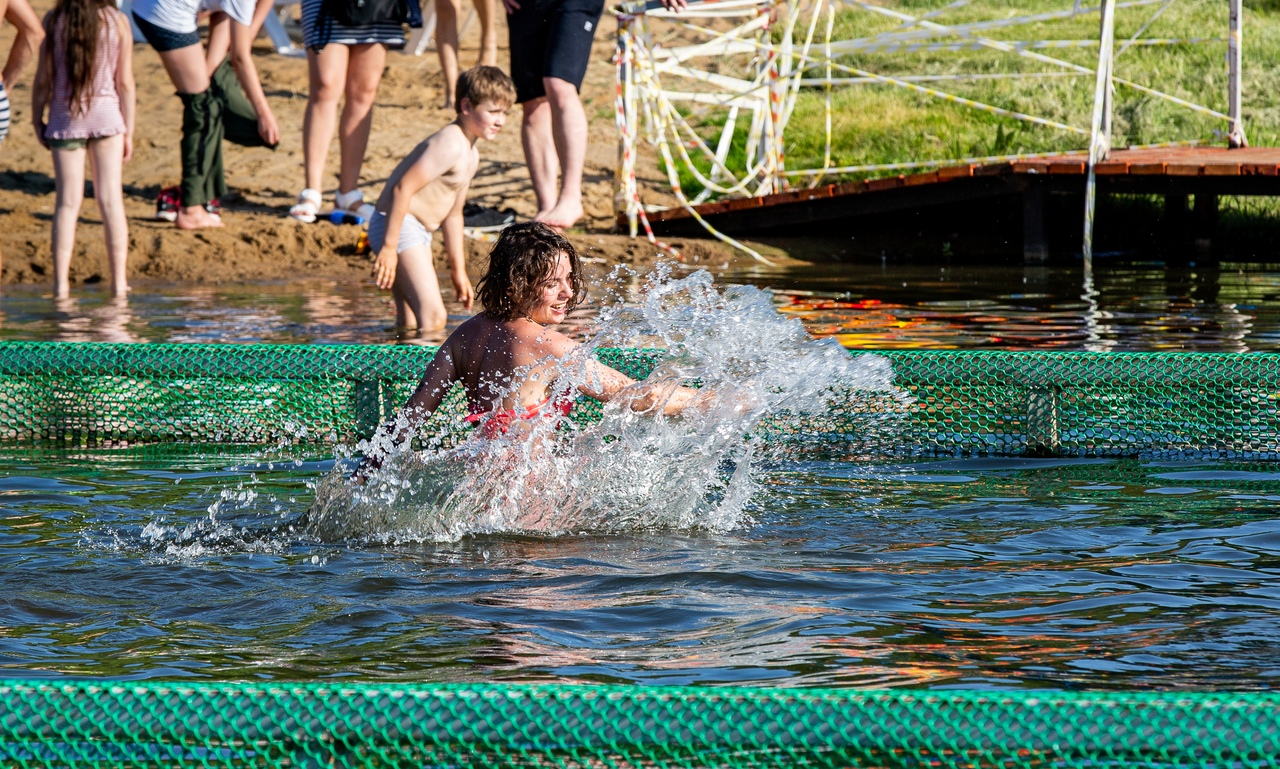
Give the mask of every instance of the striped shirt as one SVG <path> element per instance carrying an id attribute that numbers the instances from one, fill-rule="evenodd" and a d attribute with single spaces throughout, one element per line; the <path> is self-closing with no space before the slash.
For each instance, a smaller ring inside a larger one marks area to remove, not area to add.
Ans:
<path id="1" fill-rule="evenodd" d="M 10 104 L 3 82 L 0 82 L 0 142 L 2 142 L 8 133 L 11 119 Z"/>

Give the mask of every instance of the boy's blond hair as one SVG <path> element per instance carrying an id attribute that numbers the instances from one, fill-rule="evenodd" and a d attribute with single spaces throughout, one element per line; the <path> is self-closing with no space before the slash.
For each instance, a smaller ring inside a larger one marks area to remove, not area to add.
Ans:
<path id="1" fill-rule="evenodd" d="M 499 68 L 492 66 L 478 65 L 461 73 L 457 78 L 455 106 L 460 113 L 462 99 L 468 99 L 473 107 L 486 100 L 490 100 L 501 106 L 510 107 L 516 100 L 516 91 L 512 79 Z"/>

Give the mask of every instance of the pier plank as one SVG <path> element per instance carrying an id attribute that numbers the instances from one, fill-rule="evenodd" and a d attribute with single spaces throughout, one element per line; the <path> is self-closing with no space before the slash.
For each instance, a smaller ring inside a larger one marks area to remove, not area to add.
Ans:
<path id="1" fill-rule="evenodd" d="M 855 212 L 906 210 L 963 199 L 1024 194 L 1029 177 L 1043 177 L 1036 185 L 1051 184 L 1065 191 L 1075 190 L 1070 177 L 1083 175 L 1088 167 L 1085 153 L 1073 153 L 983 164 L 970 163 L 909 174 L 896 174 L 879 178 L 827 184 L 810 189 L 796 189 L 762 197 L 725 200 L 696 206 L 695 210 L 715 227 L 722 216 L 728 232 L 790 220 L 815 222 L 836 220 Z M 1238 148 L 1196 146 L 1115 150 L 1094 168 L 1097 176 L 1115 188 L 1167 194 L 1245 194 L 1280 195 L 1280 147 Z M 653 224 L 693 220 L 688 212 L 679 207 L 648 214 Z M 839 199 L 852 196 L 866 202 L 844 207 Z M 760 218 L 746 212 L 760 210 Z"/>

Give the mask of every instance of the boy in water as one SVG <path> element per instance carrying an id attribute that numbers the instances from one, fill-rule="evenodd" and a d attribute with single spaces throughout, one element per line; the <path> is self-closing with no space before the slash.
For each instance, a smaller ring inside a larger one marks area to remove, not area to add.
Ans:
<path id="1" fill-rule="evenodd" d="M 393 420 L 379 429 L 364 463 L 379 467 L 389 450 L 409 437 L 402 428 L 419 423 L 436 410 L 455 381 L 463 383 L 470 421 L 476 424 L 481 435 L 487 438 L 526 431 L 538 419 L 565 416 L 578 392 L 605 402 L 619 397 L 634 411 L 675 415 L 691 406 L 702 405 L 712 393 L 681 386 L 672 381 L 638 382 L 590 357 L 574 362 L 586 368 L 572 383 L 556 382 L 563 361 L 581 345 L 552 328 L 585 299 L 586 291 L 576 250 L 565 238 L 543 223 L 531 222 L 507 226 L 491 250 L 488 272 L 480 282 L 478 294 L 484 309 L 457 328 L 434 355 L 421 381 L 401 412 L 405 420 Z"/>
<path id="2" fill-rule="evenodd" d="M 478 66 L 460 74 L 457 85 L 456 120 L 424 140 L 395 168 L 378 200 L 368 226 L 368 241 L 376 257 L 372 271 L 378 287 L 394 292 L 397 326 L 425 330 L 443 329 L 447 318 L 430 251 L 433 231 L 441 230 L 457 301 L 470 310 L 475 295 L 466 272 L 462 212 L 469 184 L 478 168 L 477 139 L 495 139 L 516 96 L 512 80 L 497 67 Z"/>

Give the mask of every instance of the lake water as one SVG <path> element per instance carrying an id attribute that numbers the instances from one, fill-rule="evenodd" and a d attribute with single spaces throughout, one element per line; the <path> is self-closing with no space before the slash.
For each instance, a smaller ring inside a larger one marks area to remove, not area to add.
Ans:
<path id="1" fill-rule="evenodd" d="M 992 459 L 891 465 L 774 461 L 760 466 L 761 488 L 746 510 L 753 522 L 726 533 L 639 530 L 626 534 L 553 538 L 475 536 L 444 544 L 356 545 L 313 541 L 288 528 L 307 509 L 312 484 L 331 461 L 266 463 L 241 456 L 90 454 L 75 457 L 7 452 L 0 458 L 0 676 L 183 677 L 286 680 L 342 677 L 428 681 L 574 681 L 673 684 L 1263 689 L 1273 687 L 1280 670 L 1273 648 L 1280 635 L 1280 472 L 1274 466 Z"/>
<path id="2" fill-rule="evenodd" d="M 1268 689 L 1280 673 L 1274 650 L 1280 633 L 1280 468 L 1269 464 L 983 459 L 890 464 L 799 459 L 778 451 L 756 460 L 753 493 L 728 531 L 692 525 L 562 537 L 474 533 L 446 542 L 318 539 L 299 526 L 333 457 L 275 449 L 220 449 L 204 446 L 65 453 L 0 450 L 0 677 L 275 679 L 351 678 L 426 681 L 540 680 L 701 685 Z M 1280 271 L 1230 269 L 1166 271 L 1154 265 L 1110 263 L 1099 271 L 1097 296 L 1082 301 L 1073 271 L 844 265 L 790 272 L 740 272 L 721 279 L 773 287 L 775 307 L 849 346 L 1119 349 L 1272 350 L 1280 332 Z M 0 301 L 4 339 L 205 342 L 391 342 L 385 296 L 366 288 L 311 282 L 287 285 L 167 288 L 140 293 L 123 307 L 89 293 L 57 308 L 31 288 L 10 289 Z M 568 325 L 579 337 L 590 332 L 599 310 L 587 306 Z"/>
<path id="3" fill-rule="evenodd" d="M 814 335 L 834 335 L 847 347 L 1251 351 L 1280 350 L 1280 265 L 1232 263 L 1168 266 L 1161 262 L 1107 259 L 1098 261 L 1094 295 L 1085 296 L 1078 267 L 1028 267 L 1000 265 L 914 265 L 885 262 L 815 265 L 787 270 L 762 269 L 720 273 L 717 279 L 774 289 L 778 309 L 802 319 Z M 349 285 L 328 281 L 302 281 L 288 284 L 208 285 L 143 287 L 125 304 L 112 303 L 93 287 L 79 292 L 76 299 L 56 304 L 48 298 L 48 287 L 14 286 L 0 298 L 0 339 L 15 340 L 328 343 L 440 342 L 444 334 L 427 334 L 409 339 L 396 335 L 389 295 L 368 285 Z M 598 306 L 591 300 L 571 317 L 566 330 L 579 338 L 589 334 Z M 588 264 L 594 298 L 602 297 L 604 286 L 630 292 L 636 282 L 610 280 L 602 269 Z M 467 316 L 461 307 L 450 303 L 450 329 Z"/>

